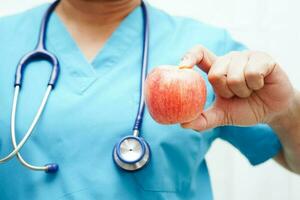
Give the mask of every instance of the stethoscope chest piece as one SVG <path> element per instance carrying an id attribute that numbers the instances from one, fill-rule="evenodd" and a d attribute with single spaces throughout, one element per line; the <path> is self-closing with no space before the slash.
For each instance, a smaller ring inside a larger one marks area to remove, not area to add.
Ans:
<path id="1" fill-rule="evenodd" d="M 113 152 L 113 155 L 115 163 L 121 168 L 127 171 L 135 171 L 144 167 L 148 162 L 150 158 L 150 150 L 149 146 L 145 140 L 143 138 L 134 136 L 127 136 L 123 138 L 115 145 Z"/>
<path id="2" fill-rule="evenodd" d="M 142 65 L 141 75 L 140 96 L 138 110 L 133 129 L 133 134 L 125 137 L 120 140 L 115 146 L 113 150 L 113 159 L 117 166 L 124 170 L 129 171 L 134 171 L 138 170 L 142 168 L 149 162 L 151 154 L 149 144 L 141 137 L 139 137 L 140 132 L 143 119 L 145 105 L 144 98 L 144 89 L 145 81 L 147 73 L 148 62 L 149 42 L 149 23 L 147 7 L 143 0 L 141 4 L 143 10 L 144 28 L 143 52 Z"/>

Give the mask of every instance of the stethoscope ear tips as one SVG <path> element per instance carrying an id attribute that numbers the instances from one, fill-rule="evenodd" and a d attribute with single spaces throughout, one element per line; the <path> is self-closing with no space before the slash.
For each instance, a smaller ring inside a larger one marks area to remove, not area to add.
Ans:
<path id="1" fill-rule="evenodd" d="M 59 165 L 54 163 L 50 163 L 50 164 L 45 165 L 46 169 L 45 172 L 48 173 L 52 173 L 50 174 L 56 173 L 59 169 Z"/>

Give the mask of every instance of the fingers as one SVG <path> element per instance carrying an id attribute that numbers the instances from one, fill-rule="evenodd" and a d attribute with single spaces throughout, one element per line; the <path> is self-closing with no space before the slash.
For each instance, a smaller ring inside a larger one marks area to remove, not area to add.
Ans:
<path id="1" fill-rule="evenodd" d="M 223 125 L 224 125 L 224 121 L 225 117 L 224 116 L 224 111 L 215 106 L 212 106 L 212 107 L 203 113 L 196 119 L 190 122 L 181 124 L 182 127 L 184 128 L 193 129 L 199 131 L 201 131 L 217 127 Z"/>
<path id="2" fill-rule="evenodd" d="M 275 66 L 279 65 L 267 54 L 260 52 L 247 51 L 243 52 L 233 52 L 221 57 L 210 59 L 207 52 L 203 49 L 194 49 L 194 51 L 188 55 L 194 57 L 194 60 L 188 59 L 192 64 L 196 63 L 201 66 L 202 69 L 208 73 L 208 78 L 214 89 L 216 94 L 216 100 L 211 108 L 204 112 L 196 119 L 190 122 L 182 124 L 182 128 L 188 128 L 200 131 L 228 124 L 245 124 L 244 119 L 253 112 L 249 101 L 254 99 L 249 98 L 254 92 L 259 90 L 262 93 L 270 88 L 266 86 L 273 84 L 273 80 L 278 76 L 272 76 L 279 68 Z M 251 120 L 255 118 L 254 115 L 248 119 Z M 201 56 L 195 57 L 197 52 Z M 237 97 L 239 98 L 229 99 L 233 97 Z M 248 98 L 246 101 L 242 98 Z M 281 81 L 277 81 L 278 84 Z"/>
<path id="3" fill-rule="evenodd" d="M 227 84 L 230 89 L 234 94 L 236 96 L 243 98 L 249 97 L 251 95 L 252 91 L 247 85 L 245 76 L 244 75 L 244 69 L 248 62 L 248 54 L 245 52 L 236 52 L 231 54 L 231 58 L 230 63 L 228 67 L 227 74 Z"/>
<path id="4" fill-rule="evenodd" d="M 185 54 L 180 63 L 180 66 L 185 66 L 192 67 L 195 65 L 196 65 L 201 68 L 201 69 L 207 73 L 210 69 L 210 68 L 217 58 L 217 56 L 213 53 L 204 47 L 200 45 L 197 45 Z"/>
<path id="5" fill-rule="evenodd" d="M 210 70 L 208 74 L 208 78 L 213 87 L 215 92 L 220 96 L 226 98 L 230 98 L 234 96 L 234 94 L 229 88 L 227 82 L 227 73 L 229 64 L 231 60 L 232 59 L 228 56 L 223 56 L 225 57 L 220 57 L 213 65 Z"/>
<path id="6" fill-rule="evenodd" d="M 272 58 L 266 54 L 261 52 L 252 52 L 248 51 L 246 52 L 233 52 L 227 55 L 218 58 L 213 65 L 212 65 L 208 74 L 208 78 L 212 85 L 216 93 L 220 96 L 224 98 L 230 98 L 234 96 L 242 98 L 250 97 L 253 91 L 262 89 L 264 86 L 265 77 L 269 75 L 273 70 L 275 68 L 276 64 Z"/>
<path id="7" fill-rule="evenodd" d="M 249 60 L 246 66 L 245 67 L 245 77 L 248 87 L 254 90 L 258 90 L 264 87 L 264 78 L 270 74 L 273 70 L 275 68 L 276 64 L 272 58 L 268 55 L 264 53 L 258 52 L 252 52 L 251 54 L 250 52 Z"/>
<path id="8" fill-rule="evenodd" d="M 264 81 L 265 77 L 271 73 L 275 67 L 275 63 L 271 57 L 264 53 L 260 52 L 253 52 L 249 51 L 241 52 L 233 52 L 219 58 L 203 46 L 198 45 L 193 48 L 188 52 L 184 56 L 180 64 L 182 66 L 192 67 L 196 65 L 208 74 L 208 78 L 212 85 L 216 93 L 220 96 L 226 98 L 230 98 L 236 96 L 242 98 L 246 98 L 250 96 L 254 90 L 259 90 L 264 87 Z"/>

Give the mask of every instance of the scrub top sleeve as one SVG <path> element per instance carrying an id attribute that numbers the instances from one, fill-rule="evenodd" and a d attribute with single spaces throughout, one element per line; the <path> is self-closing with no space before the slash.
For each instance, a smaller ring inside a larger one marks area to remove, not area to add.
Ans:
<path id="1" fill-rule="evenodd" d="M 236 148 L 247 158 L 252 165 L 257 165 L 262 163 L 273 157 L 278 154 L 281 149 L 281 144 L 278 138 L 273 131 L 268 125 L 261 124 L 249 127 L 242 127 L 226 126 L 218 128 L 220 132 L 219 137 L 233 145 Z"/>
<path id="2" fill-rule="evenodd" d="M 244 127 L 226 126 L 217 128 L 219 132 L 219 138 L 223 139 L 231 144 L 241 152 L 249 161 L 253 165 L 257 165 L 273 157 L 278 154 L 281 149 L 281 144 L 277 136 L 271 128 L 267 125 L 263 124 L 261 124 L 254 126 Z M 240 51 L 245 50 L 248 48 L 241 43 L 234 40 L 227 31 L 224 31 L 224 35 L 225 39 L 224 44 L 224 55 L 232 51 Z"/>

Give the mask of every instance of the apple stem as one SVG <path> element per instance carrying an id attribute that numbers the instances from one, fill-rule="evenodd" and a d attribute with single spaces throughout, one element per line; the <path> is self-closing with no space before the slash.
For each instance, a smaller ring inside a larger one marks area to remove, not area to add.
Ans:
<path id="1" fill-rule="evenodd" d="M 192 66 L 180 66 L 177 68 L 182 69 L 192 69 L 194 67 Z"/>

